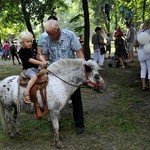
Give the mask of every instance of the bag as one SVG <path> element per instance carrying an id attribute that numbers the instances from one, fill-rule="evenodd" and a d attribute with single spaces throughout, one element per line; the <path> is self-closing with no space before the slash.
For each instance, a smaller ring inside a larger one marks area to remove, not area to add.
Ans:
<path id="1" fill-rule="evenodd" d="M 105 54 L 106 52 L 105 47 L 101 47 L 103 48 L 100 48 L 101 55 Z"/>

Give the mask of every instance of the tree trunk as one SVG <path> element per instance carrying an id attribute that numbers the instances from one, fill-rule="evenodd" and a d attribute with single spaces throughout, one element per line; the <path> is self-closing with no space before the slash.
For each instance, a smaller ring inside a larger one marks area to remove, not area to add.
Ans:
<path id="1" fill-rule="evenodd" d="M 28 31 L 32 33 L 34 38 L 35 38 L 35 36 L 30 22 L 30 17 L 29 12 L 26 11 L 26 4 L 24 0 L 20 0 L 22 10 L 24 18 Z"/>
<path id="2" fill-rule="evenodd" d="M 83 46 L 84 51 L 84 55 L 86 60 L 90 59 L 91 57 L 90 49 L 89 42 L 90 34 L 90 30 L 89 17 L 88 4 L 87 0 L 82 0 L 82 5 L 84 13 L 84 48 Z"/>
<path id="3" fill-rule="evenodd" d="M 145 16 L 146 4 L 146 0 L 144 0 L 143 3 L 143 14 L 142 17 L 144 23 L 145 20 Z"/>

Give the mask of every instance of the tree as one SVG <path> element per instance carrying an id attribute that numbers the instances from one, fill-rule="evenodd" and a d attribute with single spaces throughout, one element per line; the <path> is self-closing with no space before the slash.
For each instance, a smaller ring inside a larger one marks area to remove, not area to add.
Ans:
<path id="1" fill-rule="evenodd" d="M 146 4 L 146 0 L 144 0 L 143 3 L 143 14 L 142 17 L 144 23 L 145 20 L 145 16 Z"/>
<path id="2" fill-rule="evenodd" d="M 26 8 L 27 8 L 27 1 L 25 0 L 20 0 L 22 11 L 26 25 L 28 29 L 28 31 L 32 33 L 34 38 L 35 38 L 35 37 L 32 27 L 30 20 L 30 12 L 28 12 Z"/>
<path id="3" fill-rule="evenodd" d="M 0 6 L 1 10 L 0 11 L 1 17 L 3 19 L 0 19 L 0 24 L 6 24 L 5 28 L 9 27 L 10 28 L 11 28 L 18 22 L 22 24 L 25 24 L 27 29 L 32 33 L 35 38 L 34 27 L 41 23 L 43 23 L 43 20 L 45 16 L 45 14 L 54 15 L 56 8 L 63 7 L 67 7 L 63 0 L 50 0 L 52 1 L 47 0 L 41 1 L 43 0 L 10 0 L 4 1 L 0 0 L 1 5 Z M 19 26 L 17 26 L 19 29 L 18 31 L 20 32 Z M 8 27 L 8 22 L 10 22 L 9 26 Z M 2 21 L 4 22 L 1 23 L 1 20 Z M 14 4 L 15 2 L 15 6 Z M 22 29 L 24 29 L 23 27 Z"/>
<path id="4" fill-rule="evenodd" d="M 89 16 L 88 4 L 87 0 L 82 0 L 82 3 L 84 15 L 84 51 L 85 59 L 87 60 L 91 58 L 90 50 L 89 43 L 90 31 Z"/>

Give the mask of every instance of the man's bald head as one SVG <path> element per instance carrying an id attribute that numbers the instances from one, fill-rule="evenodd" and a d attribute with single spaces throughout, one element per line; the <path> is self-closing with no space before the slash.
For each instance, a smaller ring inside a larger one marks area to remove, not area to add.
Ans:
<path id="1" fill-rule="evenodd" d="M 58 30 L 59 28 L 59 26 L 58 21 L 54 20 L 51 19 L 51 20 L 46 21 L 45 26 L 45 30 L 48 31 Z"/>
<path id="2" fill-rule="evenodd" d="M 60 31 L 58 22 L 55 20 L 48 20 L 45 25 L 45 29 L 47 33 L 49 36 L 50 37 L 54 40 L 57 40 L 55 41 L 59 40 L 60 34 L 61 34 Z"/>

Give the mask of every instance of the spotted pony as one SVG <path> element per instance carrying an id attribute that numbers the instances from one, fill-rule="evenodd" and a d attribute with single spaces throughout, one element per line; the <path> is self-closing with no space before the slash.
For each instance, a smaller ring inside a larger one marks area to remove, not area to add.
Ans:
<path id="1" fill-rule="evenodd" d="M 100 75 L 99 69 L 100 69 L 97 63 L 92 60 L 85 61 L 84 59 L 64 59 L 53 63 L 53 64 L 49 65 L 47 69 L 48 71 L 48 80 L 49 80 L 46 88 L 47 96 L 47 100 L 48 108 L 55 134 L 54 133 L 54 138 L 56 146 L 60 148 L 62 145 L 59 138 L 59 114 L 60 112 L 63 108 L 70 97 L 75 91 L 78 88 L 83 84 L 96 89 L 99 90 L 104 90 L 105 88 L 105 83 L 101 76 Z M 11 137 L 14 137 L 15 135 L 20 133 L 19 118 L 19 116 L 20 112 L 33 113 L 34 111 L 34 106 L 30 104 L 25 104 L 23 100 L 22 99 L 23 95 L 24 87 L 19 86 L 17 81 L 19 77 L 20 76 L 11 76 L 6 78 L 0 82 L 0 107 L 1 119 L 4 130 L 9 133 Z M 43 106 L 39 91 L 37 91 L 37 96 L 41 109 Z"/>

